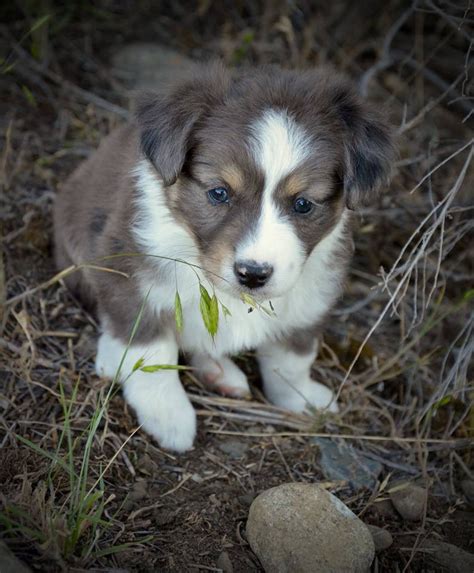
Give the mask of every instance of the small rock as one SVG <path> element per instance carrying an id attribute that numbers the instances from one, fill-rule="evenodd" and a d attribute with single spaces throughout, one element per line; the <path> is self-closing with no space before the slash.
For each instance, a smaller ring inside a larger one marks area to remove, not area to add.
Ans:
<path id="1" fill-rule="evenodd" d="M 374 543 L 376 553 L 380 552 L 390 547 L 393 543 L 393 538 L 391 534 L 388 530 L 372 525 L 367 525 L 368 528 L 372 536 Z"/>
<path id="2" fill-rule="evenodd" d="M 474 554 L 470 553 L 451 544 L 434 540 L 430 540 L 423 543 L 420 549 L 424 551 L 427 560 L 436 565 L 441 566 L 446 573 L 472 573 L 474 570 Z"/>
<path id="3" fill-rule="evenodd" d="M 328 480 L 347 480 L 351 487 L 357 490 L 364 488 L 372 489 L 375 484 L 377 479 L 383 468 L 379 462 L 369 459 L 360 451 L 342 441 L 338 442 L 328 438 L 315 438 L 312 442 L 318 445 L 321 454 L 320 459 L 321 469 Z"/>
<path id="4" fill-rule="evenodd" d="M 383 499 L 379 500 L 375 500 L 372 506 L 372 512 L 378 517 L 384 520 L 389 520 L 394 518 L 397 514 L 394 508 L 393 504 L 390 499 Z"/>
<path id="5" fill-rule="evenodd" d="M 237 440 L 232 439 L 226 441 L 219 444 L 218 447 L 221 451 L 227 454 L 230 458 L 234 459 L 238 459 L 243 457 L 247 451 L 248 447 L 247 443 Z"/>
<path id="6" fill-rule="evenodd" d="M 374 557 L 375 549 L 371 534 L 363 522 L 346 506 L 338 498 L 314 484 L 304 484 L 290 483 L 269 489 L 258 496 L 250 508 L 246 531 L 248 540 L 267 573 L 339 573 L 343 571 L 350 573 L 366 573 Z"/>
<path id="7" fill-rule="evenodd" d="M 124 509 L 129 512 L 132 509 L 140 502 L 144 499 L 148 497 L 148 485 L 146 480 L 138 478 L 133 485 L 130 491 L 124 504 Z"/>
<path id="8" fill-rule="evenodd" d="M 411 484 L 396 489 L 390 493 L 390 499 L 401 517 L 408 521 L 418 521 L 422 519 L 425 509 L 427 501 L 427 490 L 419 486 Z"/>
<path id="9" fill-rule="evenodd" d="M 151 43 L 132 43 L 125 46 L 112 56 L 112 67 L 116 76 L 131 88 L 156 88 L 175 80 L 179 77 L 185 77 L 194 67 L 194 62 L 178 52 L 160 45 Z"/>
<path id="10" fill-rule="evenodd" d="M 463 480 L 460 485 L 464 495 L 467 501 L 470 505 L 474 506 L 474 480 Z"/>
<path id="11" fill-rule="evenodd" d="M 240 504 L 247 507 L 250 507 L 255 498 L 257 494 L 253 492 L 252 492 L 241 495 L 237 498 Z"/>
<path id="12" fill-rule="evenodd" d="M 19 560 L 10 550 L 6 544 L 0 541 L 0 573 L 30 573 L 30 569 Z"/>
<path id="13" fill-rule="evenodd" d="M 148 453 L 144 452 L 146 453 L 141 454 L 138 460 L 137 467 L 138 471 L 143 474 L 148 476 L 152 476 L 157 470 L 157 464 L 153 460 Z"/>
<path id="14" fill-rule="evenodd" d="M 159 509 L 155 511 L 153 516 L 155 525 L 159 527 L 163 527 L 172 524 L 175 520 L 176 514 L 177 513 L 169 510 L 161 510 Z"/>
<path id="15" fill-rule="evenodd" d="M 219 555 L 219 556 L 216 562 L 216 566 L 224 572 L 222 573 L 233 573 L 233 567 L 228 552 L 224 551 Z"/>

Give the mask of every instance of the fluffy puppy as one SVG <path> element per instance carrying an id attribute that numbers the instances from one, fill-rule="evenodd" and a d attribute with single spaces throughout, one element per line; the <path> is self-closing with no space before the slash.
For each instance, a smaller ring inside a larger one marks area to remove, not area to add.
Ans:
<path id="1" fill-rule="evenodd" d="M 337 411 L 331 390 L 310 378 L 310 370 L 317 353 L 317 334 L 323 320 L 341 292 L 352 250 L 351 211 L 370 202 L 387 178 L 394 153 L 389 130 L 381 115 L 364 103 L 346 80 L 331 71 L 287 71 L 275 67 L 229 71 L 219 64 L 200 67 L 199 72 L 162 93 L 149 93 L 139 96 L 134 120 L 113 132 L 63 186 L 57 198 L 54 219 L 57 264 L 61 269 L 71 264 L 96 263 L 120 272 L 106 272 L 88 267 L 70 276 L 67 282 L 89 305 L 95 306 L 101 326 L 96 365 L 98 375 L 114 376 L 123 358 L 120 373 L 124 394 L 145 430 L 163 446 L 180 452 L 191 448 L 196 432 L 196 414 L 175 370 L 144 371 L 133 368 L 137 364 L 177 364 L 179 351 L 184 351 L 203 381 L 224 395 L 242 397 L 250 393 L 245 375 L 228 357 L 247 349 L 256 349 L 266 397 L 277 406 L 299 412 L 309 406 Z M 221 314 L 216 336 L 209 335 L 200 312 L 200 283 L 218 298 Z M 182 329 L 175 326 L 175 291 L 179 292 L 184 318 Z M 272 312 L 249 310 L 245 294 Z M 127 353 L 129 338 L 141 307 L 144 312 Z"/>

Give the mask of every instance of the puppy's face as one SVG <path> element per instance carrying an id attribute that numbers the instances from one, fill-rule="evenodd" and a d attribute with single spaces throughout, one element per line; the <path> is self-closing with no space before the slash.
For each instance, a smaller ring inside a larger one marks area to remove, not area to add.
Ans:
<path id="1" fill-rule="evenodd" d="M 314 248 L 336 225 L 346 207 L 353 208 L 369 198 L 387 175 L 392 149 L 387 129 L 363 107 L 349 86 L 337 76 L 320 72 L 300 73 L 273 69 L 232 77 L 222 68 L 215 66 L 207 69 L 196 79 L 181 85 L 167 97 L 148 96 L 138 107 L 138 120 L 141 125 L 143 150 L 154 164 L 164 183 L 169 206 L 177 220 L 191 230 L 200 251 L 202 264 L 208 276 L 218 287 L 236 295 L 246 292 L 261 300 L 281 296 L 292 288 Z"/>

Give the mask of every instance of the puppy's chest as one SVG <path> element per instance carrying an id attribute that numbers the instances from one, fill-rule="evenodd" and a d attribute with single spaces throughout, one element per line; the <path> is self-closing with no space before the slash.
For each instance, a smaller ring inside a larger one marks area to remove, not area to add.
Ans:
<path id="1" fill-rule="evenodd" d="M 183 308 L 183 328 L 178 338 L 179 345 L 184 351 L 209 353 L 216 356 L 224 354 L 234 354 L 246 349 L 255 348 L 273 338 L 287 334 L 296 328 L 307 326 L 314 323 L 322 313 L 321 307 L 315 306 L 309 313 L 303 300 L 298 301 L 290 297 L 275 300 L 271 305 L 267 302 L 263 305 L 265 309 L 252 307 L 223 293 L 218 293 L 219 305 L 219 321 L 217 333 L 213 339 L 210 335 L 204 323 L 199 306 L 199 300 L 195 299 L 187 302 Z M 223 312 L 222 304 L 229 310 L 230 315 Z M 328 306 L 324 305 L 325 311 Z"/>

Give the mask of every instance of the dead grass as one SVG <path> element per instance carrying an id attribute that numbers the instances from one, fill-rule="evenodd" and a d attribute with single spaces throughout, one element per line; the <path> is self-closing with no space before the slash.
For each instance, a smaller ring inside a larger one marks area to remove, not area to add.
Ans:
<path id="1" fill-rule="evenodd" d="M 472 516 L 467 518 L 458 482 L 471 476 L 474 425 L 472 355 L 474 347 L 473 242 L 472 9 L 428 1 L 413 4 L 324 2 L 310 9 L 280 2 L 198 3 L 194 12 L 179 3 L 141 4 L 141 10 L 124 2 L 104 3 L 95 11 L 79 10 L 79 2 L 65 8 L 41 2 L 1 8 L 8 26 L 2 25 L 2 122 L 1 181 L 5 207 L 1 212 L 4 280 L 0 281 L 2 312 L 0 411 L 1 500 L 3 535 L 16 553 L 38 570 L 162 569 L 172 571 L 215 570 L 219 552 L 228 551 L 236 571 L 259 571 L 243 532 L 249 502 L 258 491 L 288 480 L 323 482 L 367 522 L 388 527 L 396 537 L 393 547 L 376 558 L 375 571 L 421 571 L 429 559 L 419 546 L 424 538 L 445 540 L 471 550 Z M 258 389 L 258 377 L 252 355 L 240 356 L 240 364 L 254 383 L 254 401 L 223 399 L 204 390 L 189 372 L 182 375 L 200 417 L 200 434 L 194 451 L 178 457 L 161 450 L 136 428 L 120 397 L 92 373 L 96 324 L 64 288 L 51 260 L 51 206 L 56 186 L 126 114 L 125 90 L 107 67 L 110 54 L 128 40 L 158 41 L 197 58 L 220 54 L 229 64 L 279 62 L 293 67 L 331 63 L 361 81 L 361 89 L 386 106 L 398 131 L 400 153 L 391 187 L 375 206 L 361 213 L 350 285 L 327 328 L 322 352 L 313 375 L 340 392 L 343 408 L 340 416 L 292 415 L 267 404 Z M 352 491 L 347 483 L 327 482 L 318 465 L 318 449 L 310 437 L 338 435 L 385 467 L 374 490 Z M 417 480 L 429 489 L 430 499 L 424 520 L 414 526 L 378 509 L 398 480 Z M 234 458 L 219 447 L 236 439 L 244 453 Z"/>

